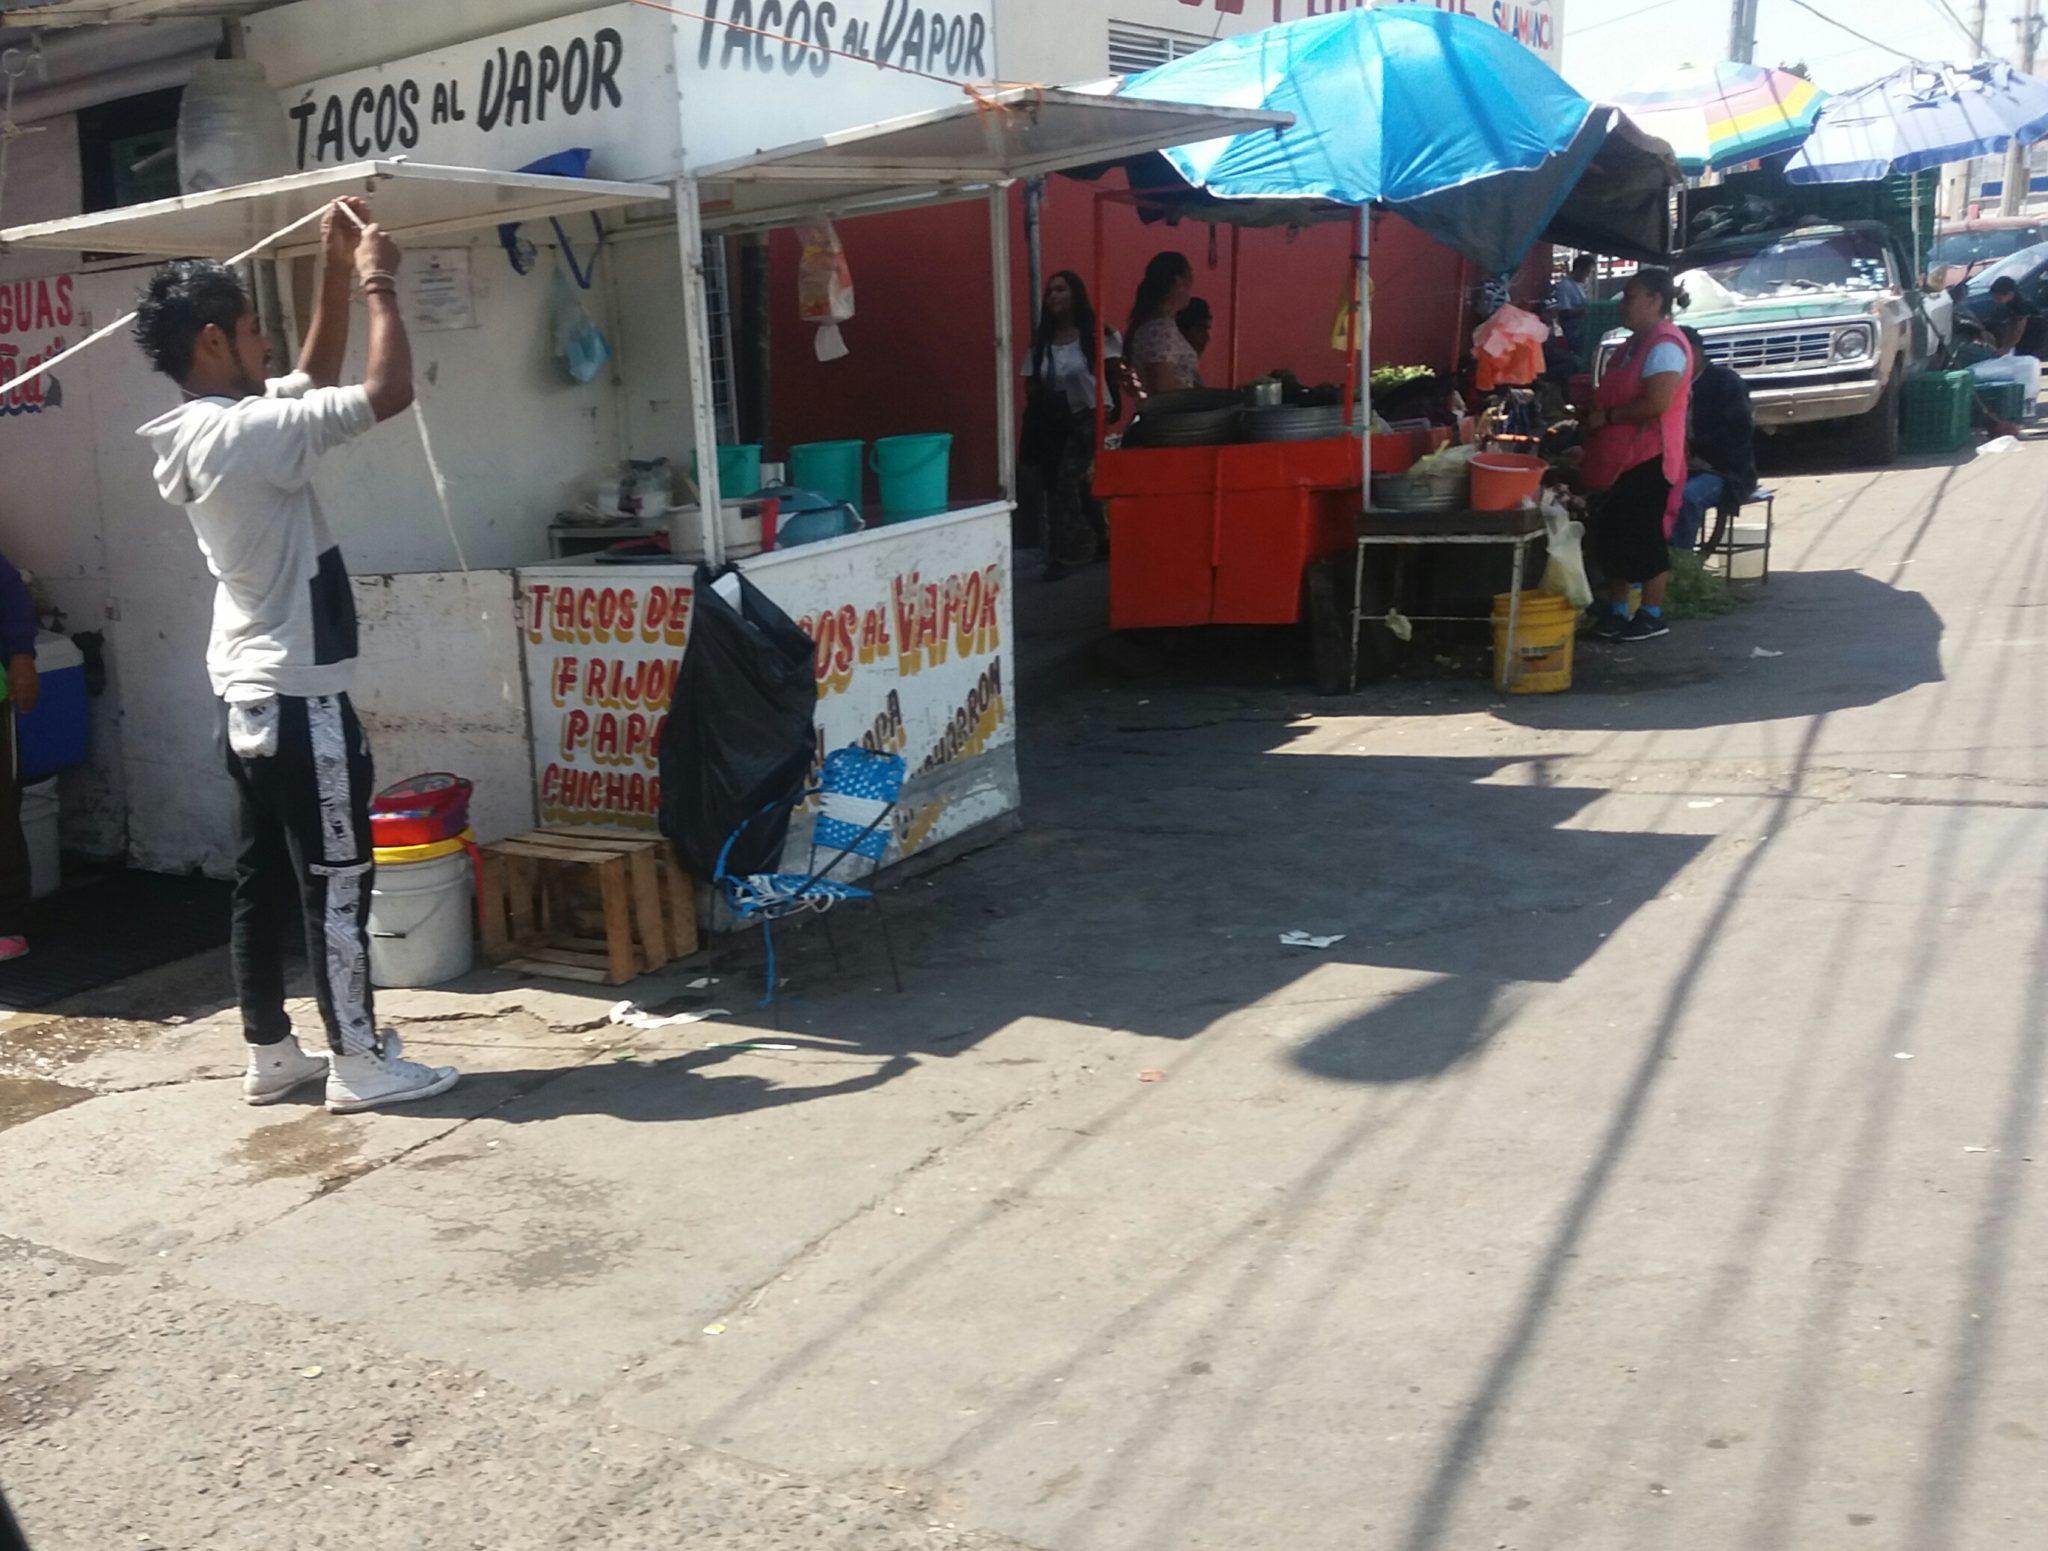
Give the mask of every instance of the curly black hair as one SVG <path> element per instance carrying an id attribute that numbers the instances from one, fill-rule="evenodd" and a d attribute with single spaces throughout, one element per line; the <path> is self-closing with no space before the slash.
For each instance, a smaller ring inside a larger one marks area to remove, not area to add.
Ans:
<path id="1" fill-rule="evenodd" d="M 182 384 L 190 376 L 197 338 L 207 325 L 217 325 L 231 337 L 249 301 L 238 273 L 225 265 L 214 261 L 181 260 L 163 266 L 153 274 L 139 297 L 133 335 L 155 370 Z"/>

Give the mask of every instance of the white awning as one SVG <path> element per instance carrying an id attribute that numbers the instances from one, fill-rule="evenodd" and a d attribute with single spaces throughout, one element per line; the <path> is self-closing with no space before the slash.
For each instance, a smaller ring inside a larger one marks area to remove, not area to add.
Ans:
<path id="1" fill-rule="evenodd" d="M 167 18 L 193 18 L 240 17 L 288 3 L 288 0 L 10 0 L 0 8 L 0 20 L 20 27 L 69 27 L 156 21 Z"/>
<path id="2" fill-rule="evenodd" d="M 666 185 L 613 182 L 394 162 L 368 162 L 300 174 L 93 214 L 0 231 L 0 245 L 160 257 L 224 257 L 240 252 L 345 195 L 358 194 L 370 200 L 375 219 L 399 241 L 408 242 L 498 225 L 669 200 Z M 310 248 L 317 240 L 311 228 L 303 228 L 282 245 L 282 251 Z"/>
<path id="3" fill-rule="evenodd" d="M 1102 163 L 1198 141 L 1290 125 L 1290 114 L 1128 99 L 1108 94 L 1113 82 L 1096 88 L 1009 88 L 946 108 L 879 122 L 701 169 L 705 226 L 714 230 L 774 226 L 820 213 L 847 214 L 963 197 L 1012 180 Z"/>

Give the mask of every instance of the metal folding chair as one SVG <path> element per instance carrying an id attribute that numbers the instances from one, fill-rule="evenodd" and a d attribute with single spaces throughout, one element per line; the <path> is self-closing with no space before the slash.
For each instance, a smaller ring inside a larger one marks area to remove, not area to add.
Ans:
<path id="1" fill-rule="evenodd" d="M 766 992 L 759 1006 L 772 1006 L 776 993 L 776 959 L 772 929 L 774 922 L 809 912 L 821 916 L 836 964 L 840 955 L 828 921 L 831 908 L 848 900 L 871 901 L 897 992 L 904 989 L 881 901 L 876 892 L 829 876 L 854 856 L 878 865 L 891 839 L 888 823 L 898 806 L 908 769 L 902 757 L 849 746 L 826 755 L 818 784 L 804 795 L 818 800 L 806 873 L 728 874 L 727 862 L 734 845 L 752 823 L 781 806 L 774 803 L 739 827 L 721 848 L 713 879 L 733 915 L 742 922 L 761 925 L 766 956 Z M 820 853 L 829 853 L 830 859 L 820 868 Z"/>

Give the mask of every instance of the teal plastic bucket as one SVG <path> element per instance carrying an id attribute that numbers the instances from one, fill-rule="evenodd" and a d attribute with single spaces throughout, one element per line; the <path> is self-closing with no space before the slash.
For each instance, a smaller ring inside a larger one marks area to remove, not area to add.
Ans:
<path id="1" fill-rule="evenodd" d="M 866 443 L 862 440 L 840 440 L 795 445 L 790 448 L 789 483 L 798 488 L 859 508 L 863 493 L 863 465 Z"/>
<path id="2" fill-rule="evenodd" d="M 873 463 L 879 478 L 882 515 L 885 523 L 933 514 L 943 510 L 947 503 L 951 433 L 921 433 L 882 438 L 874 444 Z"/>
<path id="3" fill-rule="evenodd" d="M 762 448 L 760 444 L 719 445 L 717 453 L 721 500 L 751 497 L 761 489 Z M 699 462 L 697 455 L 692 453 L 692 478 L 698 474 Z"/>

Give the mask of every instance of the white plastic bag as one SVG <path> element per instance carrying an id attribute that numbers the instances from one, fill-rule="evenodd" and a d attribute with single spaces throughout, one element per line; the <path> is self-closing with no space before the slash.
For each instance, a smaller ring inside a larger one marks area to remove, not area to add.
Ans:
<path id="1" fill-rule="evenodd" d="M 1474 332 L 1474 344 L 1477 351 L 1494 356 L 1507 355 L 1520 341 L 1539 343 L 1549 337 L 1549 326 L 1540 318 L 1512 305 L 1500 308 L 1481 323 Z"/>
<path id="2" fill-rule="evenodd" d="M 1582 609 L 1591 605 L 1593 596 L 1583 557 L 1584 525 L 1571 518 L 1567 509 L 1556 496 L 1546 496 L 1541 507 L 1546 527 L 1548 557 L 1539 591 L 1564 598 L 1573 608 Z"/>

